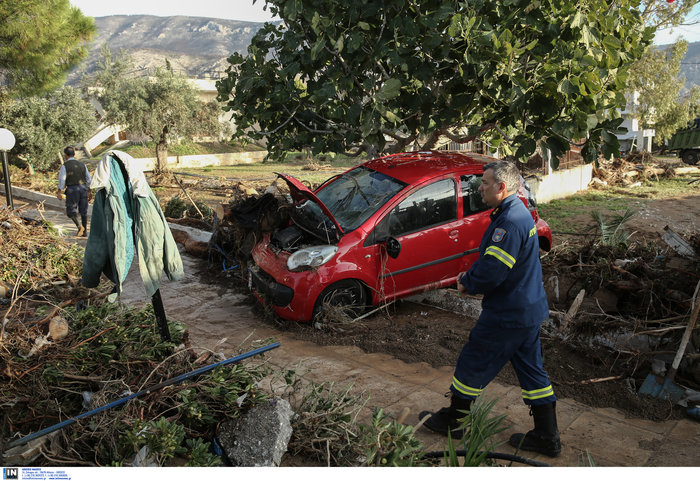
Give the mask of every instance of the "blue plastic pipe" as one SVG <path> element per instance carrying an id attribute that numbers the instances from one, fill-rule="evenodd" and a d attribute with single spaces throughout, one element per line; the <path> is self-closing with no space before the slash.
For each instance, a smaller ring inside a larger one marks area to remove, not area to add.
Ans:
<path id="1" fill-rule="evenodd" d="M 154 392 L 164 387 L 175 384 L 210 371 L 218 367 L 238 362 L 262 353 L 280 346 L 280 342 L 276 342 L 241 355 L 226 359 L 217 363 L 209 365 L 167 380 L 142 391 L 135 393 L 88 412 L 83 413 L 75 417 L 49 427 L 14 441 L 8 443 L 8 449 L 25 444 L 37 438 L 58 430 L 70 425 L 79 420 L 124 404 L 130 400 L 148 393 Z"/>

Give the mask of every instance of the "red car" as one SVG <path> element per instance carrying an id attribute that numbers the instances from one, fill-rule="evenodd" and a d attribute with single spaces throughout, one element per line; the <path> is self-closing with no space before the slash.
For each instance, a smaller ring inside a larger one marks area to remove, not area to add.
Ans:
<path id="1" fill-rule="evenodd" d="M 252 251 L 254 263 L 249 272 L 249 284 L 260 298 L 267 298 L 280 318 L 307 322 L 329 305 L 346 306 L 356 315 L 368 306 L 455 284 L 459 273 L 467 270 L 478 257 L 478 248 L 483 234 L 490 221 L 490 209 L 484 204 L 478 191 L 484 164 L 496 160 L 482 155 L 435 152 L 409 152 L 387 156 L 366 162 L 330 179 L 312 192 L 295 178 L 279 174 L 288 183 L 295 208 L 290 225 L 265 236 Z M 536 224 L 541 248 L 548 251 L 552 243 L 550 227 L 538 215 L 534 200 L 524 182 L 518 194 L 531 211 Z"/>

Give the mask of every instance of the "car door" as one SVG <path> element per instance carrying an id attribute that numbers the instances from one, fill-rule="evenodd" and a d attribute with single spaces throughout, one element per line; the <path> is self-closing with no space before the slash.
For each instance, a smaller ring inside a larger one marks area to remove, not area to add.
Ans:
<path id="1" fill-rule="evenodd" d="M 419 188 L 408 194 L 380 220 L 375 229 L 374 238 L 379 240 L 391 237 L 396 238 L 402 247 L 396 259 L 386 255 L 379 255 L 380 296 L 388 298 L 404 296 L 424 289 L 453 283 L 458 273 L 459 261 L 461 254 L 460 235 L 457 202 L 457 189 L 456 180 L 452 177 L 441 179 Z"/>
<path id="2" fill-rule="evenodd" d="M 490 223 L 490 214 L 492 210 L 484 203 L 478 190 L 481 183 L 482 172 L 472 174 L 462 174 L 460 177 L 460 195 L 462 207 L 462 220 L 457 227 L 459 231 L 459 236 L 462 250 L 464 254 L 458 261 L 458 270 L 461 272 L 467 271 L 478 258 L 478 250 L 483 234 Z"/>

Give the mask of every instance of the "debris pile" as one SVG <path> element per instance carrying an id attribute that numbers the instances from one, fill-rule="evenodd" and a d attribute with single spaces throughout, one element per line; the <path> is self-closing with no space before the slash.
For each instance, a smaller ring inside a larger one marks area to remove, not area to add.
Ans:
<path id="1" fill-rule="evenodd" d="M 673 177 L 676 175 L 674 165 L 664 162 L 655 163 L 652 155 L 644 152 L 632 154 L 625 159 L 619 158 L 612 160 L 599 160 L 599 162 L 593 169 L 593 186 L 599 184 L 629 186 L 650 179 L 657 180 L 663 177 Z"/>
<path id="2" fill-rule="evenodd" d="M 2 416 L 0 420 L 0 454 L 5 465 L 126 465 L 134 463 L 166 465 L 176 456 L 191 466 L 221 464 L 220 458 L 209 451 L 219 421 L 238 418 L 247 407 L 266 397 L 256 385 L 268 372 L 264 364 L 254 367 L 237 365 L 214 369 L 209 375 L 150 392 L 117 408 L 106 410 L 30 441 L 26 437 L 61 424 L 83 413 L 111 404 L 131 394 L 200 368 L 222 356 L 209 351 L 199 354 L 190 348 L 186 332 L 181 324 L 169 322 L 173 342 L 161 341 L 152 305 L 138 311 L 106 302 L 107 289 L 89 290 L 78 285 L 83 259 L 80 247 L 66 245 L 53 229 L 41 222 L 28 221 L 5 209 L 0 211 L 0 244 L 2 248 L 0 270 L 4 291 L 0 306 L 3 321 L 0 333 L 0 371 Z M 141 453 L 140 460 L 134 461 L 135 453 Z"/>
<path id="3" fill-rule="evenodd" d="M 667 244 L 639 242 L 623 242 L 607 243 L 598 238 L 579 246 L 562 245 L 552 250 L 543 260 L 544 281 L 556 320 L 549 334 L 571 342 L 589 346 L 594 344 L 617 351 L 615 372 L 637 383 L 636 388 L 650 371 L 662 375 L 671 364 L 690 316 L 696 288 L 700 281 L 700 242 L 697 234 L 684 238 L 667 228 L 663 237 Z M 696 331 L 691 337 L 678 373 L 678 380 L 695 392 L 700 390 L 700 334 Z"/>

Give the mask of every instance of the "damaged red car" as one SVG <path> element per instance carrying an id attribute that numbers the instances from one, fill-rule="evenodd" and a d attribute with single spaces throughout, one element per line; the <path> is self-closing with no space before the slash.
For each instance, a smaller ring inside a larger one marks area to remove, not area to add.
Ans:
<path id="1" fill-rule="evenodd" d="M 481 238 L 490 221 L 490 209 L 484 204 L 478 191 L 485 163 L 497 160 L 483 155 L 436 152 L 409 152 L 386 156 L 366 162 L 328 180 L 312 192 L 295 178 L 280 174 L 289 186 L 294 206 L 291 224 L 266 235 L 254 248 L 252 254 L 254 263 L 249 269 L 249 284 L 260 299 L 270 302 L 279 316 L 287 320 L 309 321 L 330 306 L 339 306 L 356 316 L 368 307 L 428 290 L 455 285 L 458 274 L 468 269 L 477 259 Z M 524 182 L 518 194 L 532 213 L 542 250 L 549 250 L 552 244 L 551 228 L 538 215 L 534 198 Z"/>

